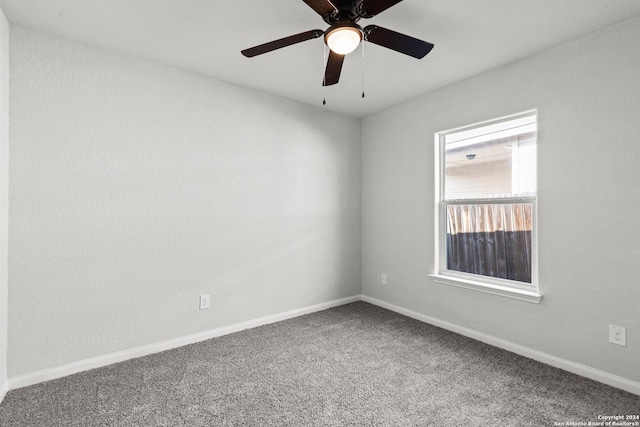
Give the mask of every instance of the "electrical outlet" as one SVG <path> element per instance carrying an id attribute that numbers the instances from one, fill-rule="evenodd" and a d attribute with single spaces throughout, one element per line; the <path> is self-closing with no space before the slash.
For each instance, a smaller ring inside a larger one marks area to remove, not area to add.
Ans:
<path id="1" fill-rule="evenodd" d="M 387 274 L 383 272 L 383 273 L 380 274 L 380 283 L 383 285 L 387 285 L 388 283 L 387 278 Z"/>
<path id="2" fill-rule="evenodd" d="M 199 306 L 200 310 L 208 309 L 210 306 L 210 295 L 201 295 L 199 301 Z"/>
<path id="3" fill-rule="evenodd" d="M 622 346 L 626 346 L 626 328 L 619 326 L 609 324 L 609 342 L 618 345 Z"/>

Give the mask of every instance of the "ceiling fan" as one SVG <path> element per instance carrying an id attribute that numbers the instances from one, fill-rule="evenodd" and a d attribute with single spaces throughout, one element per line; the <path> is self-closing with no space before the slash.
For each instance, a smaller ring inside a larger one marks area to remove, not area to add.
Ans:
<path id="1" fill-rule="evenodd" d="M 323 86 L 338 84 L 345 55 L 356 49 L 360 42 L 364 40 L 419 59 L 427 55 L 435 45 L 376 25 L 369 25 L 363 28 L 356 23 L 362 18 L 368 19 L 375 16 L 403 0 L 302 0 L 322 17 L 325 22 L 331 26 L 325 31 L 318 29 L 304 32 L 276 40 L 240 51 L 245 57 L 252 57 L 305 41 L 324 36 L 324 40 L 330 49 L 323 81 Z"/>

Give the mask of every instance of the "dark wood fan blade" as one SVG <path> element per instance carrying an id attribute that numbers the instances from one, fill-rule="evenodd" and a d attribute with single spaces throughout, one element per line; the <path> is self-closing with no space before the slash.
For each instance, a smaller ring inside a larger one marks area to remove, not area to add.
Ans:
<path id="1" fill-rule="evenodd" d="M 371 25 L 364 28 L 364 36 L 365 40 L 410 56 L 420 59 L 427 55 L 435 45 L 382 27 Z"/>
<path id="2" fill-rule="evenodd" d="M 339 80 L 344 59 L 345 55 L 336 54 L 336 53 L 330 50 L 329 57 L 327 62 L 323 84 L 323 86 L 328 86 L 332 85 L 337 84 Z"/>
<path id="3" fill-rule="evenodd" d="M 361 16 L 366 18 L 370 18 L 380 13 L 402 1 L 403 0 L 364 0 L 362 7 Z"/>
<path id="4" fill-rule="evenodd" d="M 240 51 L 245 57 L 252 57 L 285 47 L 322 36 L 325 32 L 321 30 L 313 30 L 309 31 L 286 37 Z"/>
<path id="5" fill-rule="evenodd" d="M 320 15 L 324 17 L 324 16 L 333 14 L 338 12 L 338 10 L 332 2 L 328 0 L 302 0 Z"/>

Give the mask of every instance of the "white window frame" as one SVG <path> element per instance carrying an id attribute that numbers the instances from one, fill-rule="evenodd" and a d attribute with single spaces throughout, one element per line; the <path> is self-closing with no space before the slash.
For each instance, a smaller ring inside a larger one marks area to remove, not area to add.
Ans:
<path id="1" fill-rule="evenodd" d="M 534 116 L 537 124 L 537 109 L 512 115 L 436 133 L 434 138 L 435 154 L 435 234 L 436 238 L 435 249 L 435 272 L 429 275 L 435 283 L 453 286 L 533 303 L 539 303 L 542 297 L 538 285 L 538 245 L 537 196 L 527 197 L 495 198 L 472 198 L 466 199 L 444 200 L 444 180 L 443 175 L 445 168 L 445 139 L 447 135 L 463 132 L 473 135 L 475 129 L 484 128 L 507 121 Z M 446 269 L 446 205 L 482 204 L 511 204 L 514 203 L 532 204 L 531 256 L 531 284 L 504 279 L 450 270 Z"/>

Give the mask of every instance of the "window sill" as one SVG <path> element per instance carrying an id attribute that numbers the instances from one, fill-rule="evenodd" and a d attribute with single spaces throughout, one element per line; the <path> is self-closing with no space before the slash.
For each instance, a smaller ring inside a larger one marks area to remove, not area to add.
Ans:
<path id="1" fill-rule="evenodd" d="M 453 286 L 476 291 L 500 296 L 538 304 L 542 298 L 542 295 L 534 291 L 523 290 L 471 280 L 437 274 L 430 274 L 430 276 L 435 283 Z"/>

